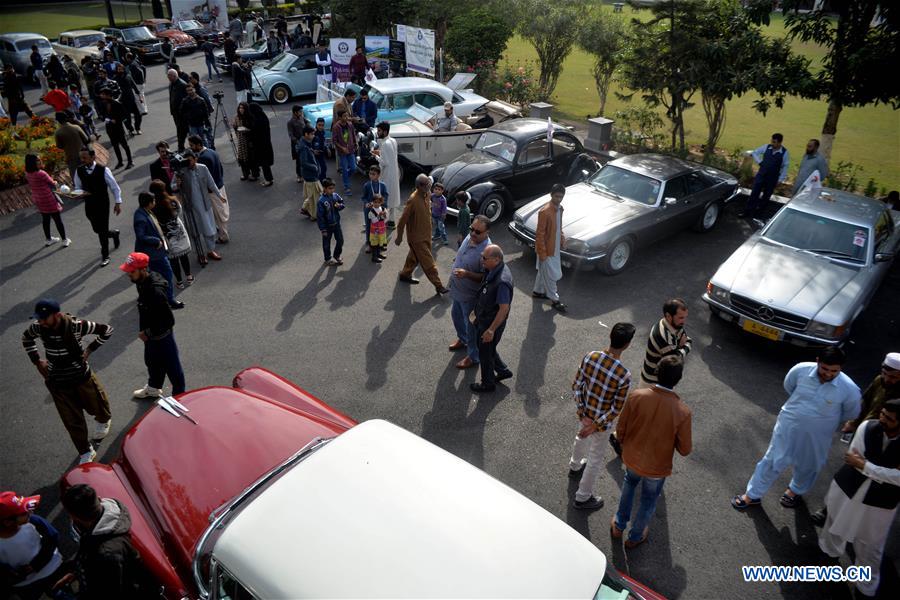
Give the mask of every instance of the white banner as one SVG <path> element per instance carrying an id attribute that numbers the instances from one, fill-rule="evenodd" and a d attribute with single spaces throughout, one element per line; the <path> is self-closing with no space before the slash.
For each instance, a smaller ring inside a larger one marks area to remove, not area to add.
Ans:
<path id="1" fill-rule="evenodd" d="M 228 26 L 228 18 L 226 4 L 226 0 L 171 0 L 172 18 L 173 22 L 184 20 L 196 20 L 211 29 L 226 30 Z M 211 20 L 215 24 L 210 26 Z"/>
<path id="2" fill-rule="evenodd" d="M 331 38 L 330 43 L 330 51 L 332 63 L 332 67 L 333 81 L 349 81 L 351 76 L 350 67 L 350 59 L 355 52 L 355 48 L 357 44 L 356 40 L 352 38 Z"/>
<path id="3" fill-rule="evenodd" d="M 398 25 L 398 39 L 405 42 L 407 70 L 422 73 L 433 77 L 435 73 L 435 43 L 434 30 Z M 405 33 L 405 38 L 399 37 L 401 33 Z"/>

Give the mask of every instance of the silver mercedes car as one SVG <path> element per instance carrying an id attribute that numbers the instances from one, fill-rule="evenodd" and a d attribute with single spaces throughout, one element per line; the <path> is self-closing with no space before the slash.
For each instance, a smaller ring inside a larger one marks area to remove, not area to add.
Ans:
<path id="1" fill-rule="evenodd" d="M 900 244 L 900 212 L 892 211 L 881 201 L 829 188 L 804 190 L 792 199 L 758 232 L 753 235 L 724 262 L 709 281 L 703 300 L 707 302 L 713 313 L 737 325 L 745 331 L 775 341 L 783 341 L 802 346 L 839 345 L 846 340 L 853 322 L 865 308 L 888 272 Z"/>
<path id="2" fill-rule="evenodd" d="M 636 247 L 648 244 L 689 227 L 701 232 L 709 231 L 715 226 L 725 204 L 738 194 L 738 181 L 728 173 L 700 164 L 658 154 L 637 154 L 614 159 L 583 182 L 567 187 L 563 202 L 562 231 L 568 241 L 561 253 L 562 266 L 586 269 L 597 267 L 610 276 L 622 272 L 632 260 Z M 518 243 L 534 247 L 538 211 L 550 200 L 546 194 L 518 209 L 508 227 Z"/>

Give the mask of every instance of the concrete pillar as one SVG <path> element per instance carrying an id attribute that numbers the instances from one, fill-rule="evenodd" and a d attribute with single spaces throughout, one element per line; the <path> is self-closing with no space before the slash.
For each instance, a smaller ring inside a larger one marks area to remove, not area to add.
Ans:
<path id="1" fill-rule="evenodd" d="M 538 118 L 544 120 L 551 116 L 554 105 L 543 102 L 535 102 L 530 104 L 530 109 L 529 116 L 533 118 Z"/>
<path id="2" fill-rule="evenodd" d="M 585 148 L 597 152 L 608 149 L 611 140 L 612 128 L 614 120 L 603 117 L 596 117 L 588 119 L 589 124 L 588 135 L 585 141 Z"/>

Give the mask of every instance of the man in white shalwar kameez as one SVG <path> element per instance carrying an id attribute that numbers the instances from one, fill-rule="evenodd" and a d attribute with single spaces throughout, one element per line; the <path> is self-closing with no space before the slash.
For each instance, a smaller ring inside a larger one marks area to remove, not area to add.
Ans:
<path id="1" fill-rule="evenodd" d="M 565 247 L 565 237 L 562 232 L 562 221 L 563 209 L 561 205 L 566 191 L 565 187 L 561 184 L 555 184 L 550 193 L 550 201 L 538 212 L 538 221 L 535 236 L 536 266 L 537 272 L 532 297 L 542 299 L 550 299 L 553 308 L 561 312 L 565 312 L 567 307 L 561 302 L 557 289 L 557 281 L 562 278 L 561 248 Z"/>
<path id="2" fill-rule="evenodd" d="M 859 414 L 861 397 L 859 387 L 841 370 L 845 359 L 843 351 L 835 347 L 821 349 L 816 363 L 808 362 L 799 363 L 790 370 L 784 380 L 784 389 L 791 395 L 779 412 L 768 449 L 757 465 L 744 493 L 732 498 L 732 506 L 739 511 L 760 504 L 762 498 L 784 470 L 793 468 L 793 476 L 780 501 L 784 507 L 793 508 L 799 498 L 811 489 L 820 471 L 824 467 L 835 433 L 840 425 Z"/>
<path id="3" fill-rule="evenodd" d="M 400 174 L 396 141 L 389 135 L 390 125 L 387 121 L 379 123 L 376 127 L 378 140 L 378 148 L 373 152 L 381 169 L 381 180 L 388 189 L 388 200 L 387 204 L 388 214 L 388 221 L 387 226 L 393 228 L 395 225 L 394 220 L 397 212 L 401 207 L 400 182 Z"/>
<path id="4" fill-rule="evenodd" d="M 871 567 L 871 579 L 866 582 L 855 582 L 859 591 L 866 596 L 875 596 L 880 583 L 880 568 L 884 545 L 895 517 L 900 496 L 900 398 L 886 401 L 878 419 L 865 420 L 856 431 L 845 459 L 846 464 L 836 473 L 826 496 L 827 519 L 819 536 L 819 546 L 823 552 L 837 559 L 842 555 L 848 542 L 853 544 L 856 565 Z"/>

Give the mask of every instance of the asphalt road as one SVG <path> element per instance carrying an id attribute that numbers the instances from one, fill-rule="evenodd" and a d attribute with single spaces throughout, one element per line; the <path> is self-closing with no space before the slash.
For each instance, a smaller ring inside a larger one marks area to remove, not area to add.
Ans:
<path id="1" fill-rule="evenodd" d="M 850 598 L 847 584 L 743 583 L 741 565 L 823 565 L 808 514 L 820 506 L 844 447 L 835 442 L 830 461 L 807 500 L 795 510 L 783 509 L 777 500 L 789 477 L 781 478 L 760 508 L 739 515 L 728 504 L 733 494 L 741 492 L 768 442 L 778 409 L 785 399 L 781 380 L 793 363 L 814 358 L 814 352 L 776 345 L 741 332 L 711 316 L 700 298 L 709 275 L 751 233 L 732 205 L 711 234 L 684 232 L 637 254 L 631 267 L 615 279 L 592 272 L 566 272 L 559 288 L 570 309 L 565 316 L 530 298 L 535 256 L 514 244 L 504 225 L 494 229 L 492 239 L 503 247 L 515 278 L 516 294 L 500 351 L 516 375 L 491 396 L 475 397 L 467 390 L 476 373 L 458 371 L 446 346 L 453 340 L 449 299 L 436 297 L 430 285 L 409 286 L 395 281 L 406 251 L 391 244 L 386 263 L 376 267 L 362 251 L 361 214 L 352 208 L 344 212 L 345 266 L 323 268 L 319 231 L 297 214 L 300 198 L 284 126 L 290 108 L 269 109 L 276 152 L 276 185 L 268 189 L 237 180 L 240 173 L 220 125 L 216 144 L 226 164 L 233 242 L 221 248 L 225 259 L 202 270 L 195 264 L 196 284 L 178 294 L 188 307 L 176 314 L 178 339 L 189 387 L 229 385 L 234 374 L 249 365 L 262 365 L 294 381 L 358 420 L 385 418 L 419 434 L 481 468 L 557 515 L 596 544 L 616 567 L 671 598 Z M 108 268 L 98 269 L 98 246 L 80 207 L 68 206 L 63 215 L 74 245 L 44 248 L 39 215 L 29 208 L 0 218 L 0 333 L 3 488 L 44 495 L 39 512 L 65 528 L 58 502 L 57 479 L 74 464 L 75 453 L 39 376 L 22 351 L 20 340 L 36 299 L 51 295 L 73 314 L 113 324 L 116 334 L 90 359 L 111 397 L 114 430 L 98 451 L 101 462 L 113 461 L 127 427 L 152 405 L 131 400 L 131 392 L 146 383 L 133 286 L 116 268 L 133 244 L 131 217 L 138 192 L 147 185 L 155 141 L 173 138 L 162 66 L 149 68 L 148 98 L 151 108 L 141 135 L 131 141 L 137 167 L 117 174 L 126 200 L 125 212 L 111 221 L 122 230 L 123 245 Z M 575 490 L 565 474 L 576 423 L 569 386 L 583 353 L 605 346 L 609 325 L 623 319 L 637 324 L 636 344 L 624 354 L 625 363 L 637 373 L 649 327 L 659 319 L 663 300 L 681 295 L 690 305 L 688 329 L 695 342 L 679 392 L 693 410 L 694 453 L 676 460 L 645 545 L 627 552 L 609 537 L 608 524 L 618 502 L 622 465 L 611 457 L 597 487 L 607 506 L 591 515 L 569 507 Z M 846 371 L 863 387 L 876 375 L 882 356 L 900 340 L 896 302 L 900 289 L 900 268 L 896 267 L 855 328 Z M 887 546 L 881 598 L 897 597 L 900 548 L 895 528 Z M 441 246 L 436 256 L 445 281 L 455 251 Z M 226 78 L 225 89 L 228 114 L 234 114 L 234 91 Z M 188 69 L 202 69 L 200 58 L 182 59 Z"/>

